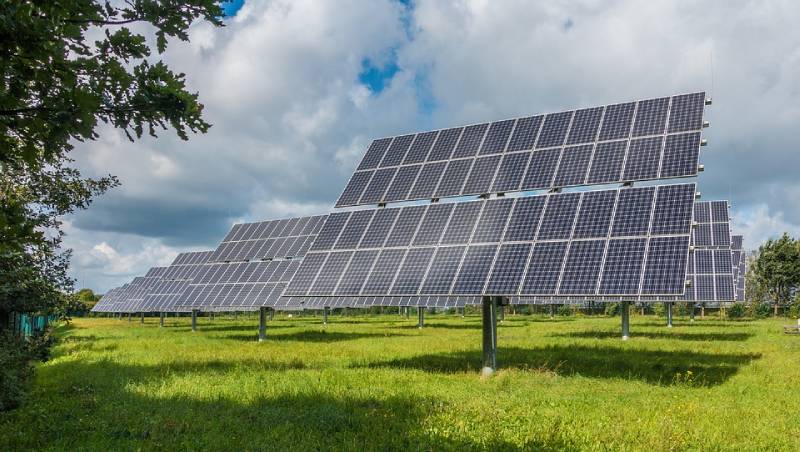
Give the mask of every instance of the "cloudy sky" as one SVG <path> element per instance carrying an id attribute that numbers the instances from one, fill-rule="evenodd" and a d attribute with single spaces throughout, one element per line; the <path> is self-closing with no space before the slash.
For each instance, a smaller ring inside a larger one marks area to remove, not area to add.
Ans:
<path id="1" fill-rule="evenodd" d="M 145 272 L 151 266 L 169 264 L 179 251 L 213 249 L 233 223 L 328 212 L 371 139 L 413 131 L 702 90 L 715 100 L 705 115 L 713 126 L 704 133 L 709 143 L 700 156 L 706 170 L 699 180 L 704 199 L 732 199 L 735 232 L 745 234 L 747 248 L 786 231 L 800 236 L 800 151 L 794 138 L 800 128 L 800 3 L 793 1 L 595 1 L 557 2 L 503 1 L 291 0 L 240 0 L 231 5 L 224 29 L 198 23 L 191 28 L 191 43 L 175 43 L 163 57 L 176 71 L 186 72 L 190 89 L 199 92 L 211 130 L 184 143 L 171 133 L 130 144 L 119 132 L 105 128 L 97 141 L 78 145 L 74 158 L 86 175 L 116 174 L 123 184 L 98 200 L 91 208 L 67 219 L 67 246 L 74 250 L 72 273 L 79 283 L 102 292 Z"/>

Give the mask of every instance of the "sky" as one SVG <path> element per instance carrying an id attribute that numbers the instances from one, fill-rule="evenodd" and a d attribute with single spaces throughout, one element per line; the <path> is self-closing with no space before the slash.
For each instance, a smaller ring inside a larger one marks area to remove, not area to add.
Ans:
<path id="1" fill-rule="evenodd" d="M 73 249 L 72 272 L 78 287 L 90 287 L 101 293 L 146 272 L 151 266 L 168 265 L 179 252 L 213 249 L 233 223 L 327 213 L 372 139 L 417 131 L 704 90 L 714 101 L 706 110 L 708 146 L 700 154 L 705 170 L 698 179 L 703 200 L 731 199 L 734 233 L 744 234 L 747 249 L 786 232 L 800 237 L 800 150 L 795 139 L 800 121 L 800 3 L 795 1 L 612 1 L 532 2 L 525 0 L 400 1 L 396 0 L 236 0 L 225 5 L 225 28 L 198 22 L 191 27 L 189 43 L 175 41 L 161 58 L 176 71 L 185 72 L 189 90 L 199 92 L 206 120 L 213 124 L 209 132 L 181 141 L 172 131 L 131 143 L 117 130 L 101 127 L 99 140 L 76 144 L 75 164 L 86 176 L 116 175 L 123 184 L 97 199 L 90 208 L 65 218 L 66 246 Z"/>

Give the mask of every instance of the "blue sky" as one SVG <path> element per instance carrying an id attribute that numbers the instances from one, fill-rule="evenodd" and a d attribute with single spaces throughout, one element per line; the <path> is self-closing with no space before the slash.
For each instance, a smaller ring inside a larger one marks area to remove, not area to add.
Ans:
<path id="1" fill-rule="evenodd" d="M 226 27 L 216 29 L 200 22 L 192 27 L 189 43 L 176 43 L 163 57 L 175 70 L 187 73 L 188 88 L 198 92 L 213 129 L 184 143 L 169 132 L 131 144 L 116 130 L 103 128 L 97 141 L 76 144 L 75 162 L 86 175 L 116 174 L 124 184 L 97 200 L 90 209 L 67 218 L 67 245 L 74 249 L 73 272 L 80 284 L 104 291 L 146 271 L 151 266 L 168 264 L 179 251 L 213 249 L 233 223 L 328 212 L 371 139 L 416 131 L 707 89 L 715 100 L 707 110 L 709 144 L 700 157 L 707 170 L 698 179 L 704 199 L 732 198 L 735 231 L 747 234 L 746 247 L 786 231 L 800 235 L 800 166 L 795 137 L 800 114 L 797 80 L 800 73 L 800 32 L 793 18 L 800 17 L 800 5 L 793 2 L 697 2 L 683 1 L 546 2 L 469 0 L 400 2 L 392 0 L 249 0 L 226 3 Z"/>

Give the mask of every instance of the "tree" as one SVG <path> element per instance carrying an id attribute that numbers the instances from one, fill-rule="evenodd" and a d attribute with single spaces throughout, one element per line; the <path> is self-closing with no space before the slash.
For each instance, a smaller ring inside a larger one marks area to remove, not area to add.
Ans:
<path id="1" fill-rule="evenodd" d="M 72 282 L 67 276 L 69 253 L 61 249 L 60 217 L 77 209 L 87 208 L 93 198 L 118 184 L 112 176 L 96 179 L 83 178 L 70 164 L 69 153 L 75 144 L 98 138 L 97 127 L 101 122 L 123 130 L 130 140 L 171 128 L 183 139 L 188 139 L 188 132 L 205 132 L 211 126 L 201 118 L 202 107 L 197 94 L 186 91 L 183 73 L 173 73 L 163 62 L 154 59 L 145 34 L 154 35 L 157 52 L 164 53 L 170 37 L 187 41 L 189 25 L 198 18 L 221 26 L 221 9 L 214 0 L 126 0 L 104 3 L 92 0 L 8 0 L 0 3 L 0 137 L 0 229 L 0 329 L 8 322 L 8 313 L 14 311 L 54 310 L 65 293 L 70 292 Z"/>
<path id="2" fill-rule="evenodd" d="M 790 302 L 793 291 L 800 287 L 800 246 L 796 240 L 791 238 L 785 232 L 782 237 L 776 240 L 771 239 L 759 248 L 759 254 L 752 267 L 752 277 L 754 285 L 747 290 L 755 289 L 762 290 L 773 304 L 777 316 L 778 306 L 787 306 Z"/>
<path id="3" fill-rule="evenodd" d="M 202 118 L 198 94 L 186 90 L 183 73 L 175 73 L 155 57 L 146 36 L 151 36 L 158 54 L 164 53 L 170 39 L 188 40 L 188 27 L 198 19 L 221 25 L 222 11 L 215 0 L 108 0 L 3 0 L 0 6 L 0 349 L 24 350 L 27 346 L 2 330 L 8 326 L 11 312 L 45 312 L 65 315 L 76 300 L 71 294 L 73 281 L 68 277 L 69 251 L 62 249 L 61 217 L 75 210 L 87 208 L 93 199 L 119 183 L 112 175 L 96 179 L 84 178 L 71 164 L 69 154 L 75 144 L 98 138 L 97 125 L 104 123 L 122 130 L 132 142 L 146 133 L 155 137 L 158 130 L 173 129 L 181 139 L 188 139 L 188 133 L 206 132 L 210 126 Z M 13 391 L 0 379 L 0 400 Z"/>

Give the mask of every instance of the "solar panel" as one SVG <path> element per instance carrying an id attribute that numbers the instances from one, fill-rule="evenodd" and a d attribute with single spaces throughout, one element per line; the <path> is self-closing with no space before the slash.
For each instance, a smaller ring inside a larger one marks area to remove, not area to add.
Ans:
<path id="1" fill-rule="evenodd" d="M 361 211 L 335 213 L 321 231 L 353 230 L 355 235 L 364 236 L 359 245 L 337 248 L 313 246 L 284 295 L 293 297 L 428 296 L 463 296 L 580 295 L 584 296 L 659 295 L 683 295 L 696 184 L 679 184 L 571 193 L 553 193 L 542 195 L 377 209 L 374 215 L 384 217 L 379 227 L 363 224 Z M 367 255 L 363 251 L 378 252 Z"/>
<path id="2" fill-rule="evenodd" d="M 173 262 L 163 273 L 160 280 L 152 287 L 148 291 L 143 300 L 142 307 L 142 312 L 187 312 L 191 309 L 179 307 L 180 297 L 184 294 L 189 284 L 198 274 L 214 253 L 214 251 L 180 253 Z"/>
<path id="3" fill-rule="evenodd" d="M 304 254 L 311 242 L 311 237 L 317 234 L 325 220 L 325 215 L 314 216 L 234 225 L 231 230 L 210 257 L 209 262 L 225 262 L 252 261 Z"/>
<path id="4" fill-rule="evenodd" d="M 337 207 L 493 193 L 557 188 L 561 187 L 697 176 L 705 96 L 703 92 L 676 96 L 512 119 L 376 140 L 371 144 L 336 204 Z"/>
<path id="5" fill-rule="evenodd" d="M 734 287 L 734 297 L 736 301 L 746 301 L 746 293 L 745 289 L 746 283 L 746 272 L 747 268 L 746 261 L 746 255 L 743 246 L 743 237 L 740 235 L 732 235 L 731 240 L 732 259 Z"/>
<path id="6" fill-rule="evenodd" d="M 706 201 L 695 203 L 694 225 L 692 239 L 692 248 L 690 252 L 687 279 L 692 282 L 683 299 L 690 301 L 710 303 L 730 302 L 736 300 L 733 257 L 736 252 L 733 248 L 729 228 L 728 201 Z"/>

